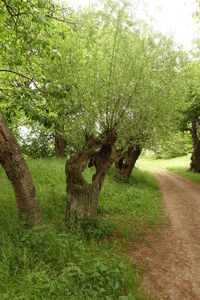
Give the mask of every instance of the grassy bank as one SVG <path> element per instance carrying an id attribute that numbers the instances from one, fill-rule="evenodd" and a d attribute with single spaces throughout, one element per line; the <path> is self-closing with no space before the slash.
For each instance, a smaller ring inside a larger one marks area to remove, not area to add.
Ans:
<path id="1" fill-rule="evenodd" d="M 149 170 L 161 168 L 168 168 L 166 169 L 178 168 L 182 169 L 182 168 L 186 169 L 189 168 L 190 162 L 190 155 L 186 155 L 188 156 L 184 156 L 166 159 L 155 159 L 148 157 L 141 157 L 137 162 L 136 166 L 143 169 Z"/>
<path id="2" fill-rule="evenodd" d="M 140 233 L 164 223 L 166 221 L 162 209 L 161 196 L 153 176 L 147 172 L 136 169 L 130 181 L 126 182 L 117 178 L 112 168 L 107 177 L 101 194 L 97 220 L 88 219 L 78 226 L 73 224 L 67 228 L 64 223 L 64 219 L 66 196 L 65 174 L 64 169 L 65 161 L 57 159 L 50 160 L 32 160 L 28 162 L 36 187 L 41 209 L 44 219 L 44 225 L 40 228 L 29 230 L 24 229 L 23 225 L 19 223 L 16 204 L 12 189 L 2 169 L 0 169 L 0 180 L 1 184 L 0 197 L 0 299 L 85 299 L 145 299 L 137 293 L 138 270 L 134 263 L 125 254 L 122 246 L 123 242 L 136 242 L 138 237 L 138 228 Z M 120 238 L 111 243 L 109 237 L 117 234 Z M 93 171 L 88 169 L 84 175 L 89 180 Z"/>
<path id="3" fill-rule="evenodd" d="M 155 160 L 147 158 L 144 157 L 139 160 L 137 165 L 141 168 L 146 170 L 153 169 L 165 168 L 172 172 L 179 174 L 195 182 L 200 182 L 200 174 L 191 172 L 189 171 L 190 163 L 190 158 L 191 155 L 190 155 L 179 157 L 167 159 L 159 159 Z"/>
<path id="4" fill-rule="evenodd" d="M 182 168 L 169 168 L 170 171 L 183 176 L 195 182 L 200 183 L 200 173 L 194 173 L 189 171 L 188 168 L 184 168 L 184 167 Z"/>

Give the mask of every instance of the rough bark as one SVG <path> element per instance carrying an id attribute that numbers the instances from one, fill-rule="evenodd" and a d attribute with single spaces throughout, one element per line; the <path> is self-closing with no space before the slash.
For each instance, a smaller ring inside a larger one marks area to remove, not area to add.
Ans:
<path id="1" fill-rule="evenodd" d="M 36 196 L 36 191 L 33 183 L 32 178 L 27 165 L 19 148 L 12 134 L 7 125 L 2 113 L 0 111 L 0 163 L 4 168 L 8 178 L 10 180 L 14 190 L 17 202 L 19 214 L 20 218 L 26 222 L 27 226 L 38 225 L 42 224 L 42 218 L 38 202 Z"/>
<path id="2" fill-rule="evenodd" d="M 191 132 L 193 144 L 193 153 L 191 157 L 190 171 L 191 171 L 195 172 L 200 173 L 200 140 L 198 139 L 197 126 L 196 122 L 194 122 L 192 123 Z"/>
<path id="3" fill-rule="evenodd" d="M 115 149 L 114 144 L 116 137 L 115 133 L 112 133 L 100 138 L 90 138 L 87 144 L 86 149 L 81 152 L 75 154 L 70 157 L 66 164 L 67 188 L 67 199 L 66 216 L 66 220 L 74 219 L 76 220 L 81 219 L 87 217 L 95 217 L 97 213 L 98 202 L 102 186 L 106 175 L 111 165 L 114 161 Z M 90 167 L 95 166 L 96 172 L 92 178 L 92 183 L 88 183 L 83 177 L 82 173 L 88 165 Z"/>
<path id="4" fill-rule="evenodd" d="M 66 146 L 66 144 L 67 146 L 66 141 L 59 132 L 59 129 L 57 128 L 55 128 L 55 149 L 56 157 L 60 157 L 61 158 L 65 157 Z"/>
<path id="5" fill-rule="evenodd" d="M 142 148 L 138 145 L 134 148 L 130 148 L 126 151 L 119 150 L 117 153 L 115 161 L 115 166 L 117 171 L 120 176 L 123 176 L 127 178 L 130 178 L 131 174 L 136 162 L 140 155 L 142 151 Z"/>

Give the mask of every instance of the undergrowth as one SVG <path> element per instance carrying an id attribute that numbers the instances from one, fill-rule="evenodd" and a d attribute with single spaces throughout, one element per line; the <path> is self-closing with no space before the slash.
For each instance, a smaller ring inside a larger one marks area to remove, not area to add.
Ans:
<path id="1" fill-rule="evenodd" d="M 111 243 L 108 237 L 118 232 L 124 240 L 135 239 L 135 228 L 152 228 L 165 222 L 161 201 L 161 196 L 154 178 L 150 173 L 135 169 L 130 181 L 117 178 L 115 172 L 112 168 L 105 181 L 99 202 L 98 217 L 94 220 L 88 218 L 82 221 L 79 225 L 71 224 L 67 227 L 64 223 L 64 219 L 66 196 L 65 174 L 64 169 L 65 161 L 60 159 L 52 159 L 50 160 L 32 160 L 28 162 L 34 181 L 44 220 L 44 225 L 40 228 L 26 230 L 20 223 L 18 217 L 16 203 L 12 189 L 2 169 L 0 169 L 0 212 L 1 216 L 0 223 L 0 299 L 32 299 L 36 300 L 43 299 L 75 299 L 79 300 L 86 299 L 105 299 L 109 300 L 120 299 L 128 300 L 141 299 L 147 299 L 137 292 L 138 271 L 136 266 L 132 260 L 126 256 L 120 242 Z M 91 177 L 92 170 L 87 170 L 84 176 Z"/>

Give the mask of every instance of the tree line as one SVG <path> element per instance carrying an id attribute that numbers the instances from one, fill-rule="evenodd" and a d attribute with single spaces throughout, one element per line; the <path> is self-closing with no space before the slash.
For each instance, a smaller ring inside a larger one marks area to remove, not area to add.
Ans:
<path id="1" fill-rule="evenodd" d="M 29 226 L 42 224 L 42 218 L 32 178 L 22 153 L 13 133 L 13 126 L 17 127 L 21 124 L 30 124 L 37 128 L 39 124 L 54 131 L 56 155 L 63 158 L 67 151 L 66 174 L 67 195 L 66 206 L 66 221 L 96 216 L 99 197 L 105 177 L 110 167 L 114 163 L 119 176 L 130 177 L 133 168 L 143 149 L 150 149 L 163 142 L 173 133 L 181 130 L 192 133 L 193 151 L 191 162 L 191 171 L 200 172 L 200 143 L 199 128 L 200 120 L 199 81 L 199 64 L 198 57 L 190 58 L 182 49 L 175 46 L 173 40 L 164 36 L 137 20 L 127 1 L 105 1 L 97 8 L 92 6 L 74 11 L 51 0 L 2 0 L 0 4 L 0 47 L 1 51 L 0 72 L 0 161 L 14 189 L 20 216 Z M 95 173 L 92 178 L 92 183 L 88 183 L 83 176 L 83 171 L 88 167 L 95 167 Z"/>

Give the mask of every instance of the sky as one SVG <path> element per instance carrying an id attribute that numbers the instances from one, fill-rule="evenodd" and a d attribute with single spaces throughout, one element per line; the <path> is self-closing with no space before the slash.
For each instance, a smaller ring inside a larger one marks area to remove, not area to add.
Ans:
<path id="1" fill-rule="evenodd" d="M 147 18 L 143 11 L 139 13 L 140 18 L 148 20 L 156 31 L 160 31 L 166 35 L 172 35 L 176 43 L 183 46 L 184 50 L 189 51 L 192 47 L 192 40 L 198 37 L 197 30 L 197 26 L 194 19 L 193 20 L 192 15 L 195 10 L 195 0 L 147 0 L 147 6 L 146 11 L 149 16 L 153 17 L 153 20 L 149 21 L 151 18 Z M 62 0 L 62 2 L 68 3 L 71 7 L 76 8 L 80 6 L 85 6 L 89 4 L 93 0 Z"/>
<path id="2" fill-rule="evenodd" d="M 190 50 L 192 47 L 192 40 L 198 37 L 197 28 L 194 18 L 191 17 L 195 10 L 195 2 L 192 0 L 151 0 L 152 6 L 150 9 L 150 13 L 152 13 L 155 17 L 155 21 L 154 27 L 158 30 L 167 35 L 172 33 L 174 38 L 177 43 L 182 44 L 185 50 Z"/>

